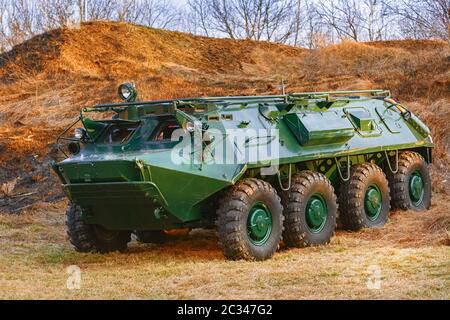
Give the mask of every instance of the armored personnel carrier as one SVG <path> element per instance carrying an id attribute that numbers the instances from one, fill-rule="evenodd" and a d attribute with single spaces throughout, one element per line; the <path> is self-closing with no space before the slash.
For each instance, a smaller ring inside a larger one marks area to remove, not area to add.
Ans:
<path id="1" fill-rule="evenodd" d="M 387 222 L 391 208 L 420 211 L 428 210 L 431 202 L 431 181 L 428 166 L 432 161 L 433 142 L 428 127 L 405 107 L 390 97 L 390 92 L 383 90 L 299 93 L 268 96 L 214 97 L 141 102 L 137 100 L 136 90 L 132 84 L 122 84 L 118 90 L 123 102 L 84 108 L 76 122 L 58 137 L 58 145 L 67 158 L 52 165 L 70 202 L 67 212 L 68 235 L 75 249 L 82 252 L 107 252 L 126 249 L 133 232 L 141 242 L 161 243 L 169 230 L 184 228 L 216 228 L 220 246 L 228 259 L 262 260 L 270 258 L 283 242 L 286 247 L 325 246 L 333 236 L 338 220 L 344 229 L 380 228 Z M 75 134 L 68 137 L 68 132 L 76 127 Z"/>

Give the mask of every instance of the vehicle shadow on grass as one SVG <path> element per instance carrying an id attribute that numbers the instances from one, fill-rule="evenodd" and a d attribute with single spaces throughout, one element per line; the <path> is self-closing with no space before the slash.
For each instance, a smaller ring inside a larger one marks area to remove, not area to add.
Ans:
<path id="1" fill-rule="evenodd" d="M 128 249 L 124 254 L 133 255 L 144 255 L 147 259 L 150 258 L 160 259 L 166 257 L 183 260 L 192 258 L 193 259 L 223 260 L 224 258 L 220 249 L 217 243 L 217 238 L 214 230 L 194 229 L 188 233 L 182 234 L 171 234 L 167 236 L 166 241 L 162 244 L 146 244 L 133 241 L 129 244 Z"/>
<path id="2" fill-rule="evenodd" d="M 188 235 L 170 235 L 165 243 L 161 244 L 149 244 L 139 243 L 134 239 L 129 243 L 126 251 L 122 252 L 112 252 L 107 254 L 93 253 L 84 253 L 76 252 L 74 248 L 68 243 L 50 244 L 40 246 L 36 252 L 36 258 L 39 263 L 43 265 L 71 265 L 84 266 L 104 264 L 114 262 L 115 265 L 138 264 L 142 263 L 181 262 L 185 262 L 194 261 L 198 262 L 207 261 L 220 261 L 225 259 L 217 243 L 215 232 L 210 230 L 194 230 Z"/>

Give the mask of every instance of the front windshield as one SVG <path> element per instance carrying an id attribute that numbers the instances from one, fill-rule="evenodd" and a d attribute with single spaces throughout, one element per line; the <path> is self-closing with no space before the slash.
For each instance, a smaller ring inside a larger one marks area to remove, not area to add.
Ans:
<path id="1" fill-rule="evenodd" d="M 173 118 L 174 119 L 168 119 L 164 121 L 160 121 L 157 126 L 153 133 L 149 136 L 149 141 L 153 141 L 166 142 L 172 141 L 172 135 L 174 131 L 181 128 L 177 121 Z"/>
<path id="2" fill-rule="evenodd" d="M 106 129 L 104 133 L 101 135 L 97 141 L 98 143 L 121 144 L 127 142 L 136 131 L 140 123 L 115 123 L 109 125 Z"/>

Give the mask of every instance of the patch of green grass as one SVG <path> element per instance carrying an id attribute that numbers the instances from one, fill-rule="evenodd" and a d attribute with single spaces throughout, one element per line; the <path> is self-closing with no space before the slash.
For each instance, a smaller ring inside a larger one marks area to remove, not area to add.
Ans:
<path id="1" fill-rule="evenodd" d="M 48 265 L 56 265 L 60 264 L 65 265 L 73 265 L 71 264 L 79 265 L 84 264 L 97 263 L 105 260 L 105 256 L 100 254 L 88 253 L 78 253 L 73 249 L 68 247 L 54 246 L 45 246 L 40 249 L 38 256 L 38 260 L 41 264 Z"/>
<path id="2" fill-rule="evenodd" d="M 5 223 L 0 223 L 0 232 L 2 232 L 10 229 L 10 226 Z"/>

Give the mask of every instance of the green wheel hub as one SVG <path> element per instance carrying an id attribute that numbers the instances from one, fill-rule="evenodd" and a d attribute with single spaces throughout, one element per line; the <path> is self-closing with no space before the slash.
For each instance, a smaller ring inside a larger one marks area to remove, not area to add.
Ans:
<path id="1" fill-rule="evenodd" d="M 314 194 L 308 201 L 306 208 L 306 219 L 307 225 L 310 231 L 314 233 L 318 233 L 322 231 L 326 223 L 328 212 L 327 206 L 325 201 L 323 197 L 319 194 Z"/>
<path id="2" fill-rule="evenodd" d="M 418 205 L 422 202 L 424 194 L 424 182 L 422 176 L 419 171 L 414 171 L 411 175 L 409 182 L 409 194 L 412 201 L 414 205 Z"/>
<path id="3" fill-rule="evenodd" d="M 365 195 L 364 206 L 365 204 L 365 210 L 366 214 L 371 221 L 372 221 L 376 220 L 381 212 L 382 208 L 382 195 L 377 185 L 370 185 L 367 189 Z"/>
<path id="4" fill-rule="evenodd" d="M 260 246 L 265 244 L 269 238 L 272 230 L 272 213 L 263 203 L 259 202 L 254 204 L 249 213 L 247 221 L 247 228 L 249 237 L 251 242 L 255 245 Z"/>

